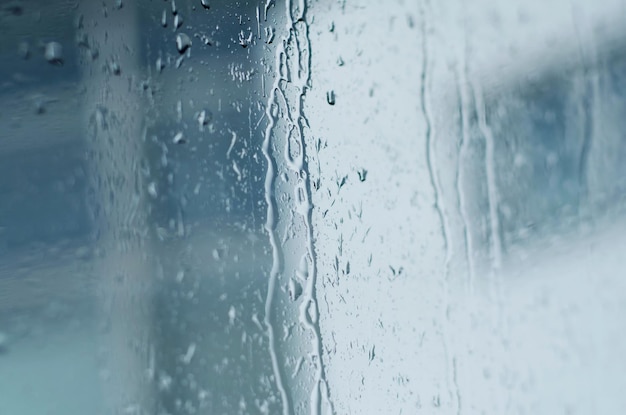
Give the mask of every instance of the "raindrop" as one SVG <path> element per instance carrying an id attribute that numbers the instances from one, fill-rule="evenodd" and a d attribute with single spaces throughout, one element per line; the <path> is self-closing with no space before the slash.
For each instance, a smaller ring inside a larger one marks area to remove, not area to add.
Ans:
<path id="1" fill-rule="evenodd" d="M 163 27 L 167 27 L 167 16 L 165 8 L 162 13 L 161 20 L 161 24 Z"/>
<path id="2" fill-rule="evenodd" d="M 371 363 L 374 359 L 376 355 L 375 350 L 375 346 L 374 344 L 368 353 L 368 358 Z"/>
<path id="3" fill-rule="evenodd" d="M 329 105 L 335 105 L 336 102 L 335 93 L 333 90 L 331 90 L 327 92 L 327 101 Z"/>
<path id="4" fill-rule="evenodd" d="M 207 0 L 201 0 L 201 6 L 202 4 L 203 8 L 208 9 L 210 8 L 209 1 Z"/>
<path id="5" fill-rule="evenodd" d="M 441 403 L 439 395 L 435 395 L 434 397 L 433 395 L 432 402 L 433 406 L 437 408 L 441 406 Z"/>
<path id="6" fill-rule="evenodd" d="M 183 23 L 183 18 L 178 14 L 177 14 L 174 19 L 174 25 L 175 29 L 177 29 L 181 27 Z"/>
<path id="7" fill-rule="evenodd" d="M 182 122 L 183 113 L 182 106 L 182 101 L 180 100 L 178 100 L 176 106 L 177 119 L 179 123 Z"/>
<path id="8" fill-rule="evenodd" d="M 184 137 L 182 132 L 178 132 L 173 138 L 173 143 L 176 144 L 182 144 L 186 143 L 186 141 Z"/>
<path id="9" fill-rule="evenodd" d="M 252 32 L 249 33 L 247 37 L 246 36 L 243 31 L 240 31 L 239 36 L 239 44 L 244 48 L 251 44 L 253 35 Z"/>
<path id="10" fill-rule="evenodd" d="M 364 182 L 366 180 L 368 171 L 365 169 L 361 169 L 357 171 L 360 182 Z"/>
<path id="11" fill-rule="evenodd" d="M 148 190 L 149 195 L 155 198 L 158 196 L 156 184 L 155 182 L 151 182 L 148 186 L 147 190 Z"/>
<path id="12" fill-rule="evenodd" d="M 271 27 L 266 27 L 265 30 L 266 38 L 266 42 L 267 44 L 271 44 L 272 43 L 274 39 L 275 33 L 274 29 Z"/>
<path id="13" fill-rule="evenodd" d="M 111 73 L 117 76 L 119 76 L 121 73 L 121 69 L 118 63 L 114 61 L 111 61 L 109 64 L 109 69 Z"/>
<path id="14" fill-rule="evenodd" d="M 57 42 L 50 42 L 46 44 L 45 49 L 44 55 L 46 60 L 51 64 L 56 65 L 63 65 L 63 50 L 61 44 Z"/>
<path id="15" fill-rule="evenodd" d="M 192 42 L 188 35 L 187 35 L 183 33 L 180 33 L 176 35 L 176 43 L 177 49 L 182 55 L 192 44 Z"/>
<path id="16" fill-rule="evenodd" d="M 204 127 L 210 123 L 212 117 L 210 112 L 206 110 L 203 110 L 199 112 L 197 116 L 197 120 L 199 125 L 200 131 L 203 131 Z"/>
<path id="17" fill-rule="evenodd" d="M 178 13 L 175 1 L 172 1 L 171 6 L 172 12 L 175 16 Z"/>
<path id="18" fill-rule="evenodd" d="M 40 98 L 39 98 L 35 100 L 34 105 L 35 109 L 35 113 L 41 115 L 39 114 L 44 114 L 46 111 L 46 102 L 44 99 Z"/>
<path id="19" fill-rule="evenodd" d="M 188 348 L 184 356 L 182 356 L 182 362 L 187 365 L 190 364 L 191 360 L 192 360 L 196 350 L 196 345 L 195 343 L 191 343 L 188 347 Z"/>
<path id="20" fill-rule="evenodd" d="M 158 387 L 159 391 L 168 391 L 171 387 L 173 381 L 172 377 L 167 374 L 164 373 L 159 376 Z"/>
<path id="21" fill-rule="evenodd" d="M 158 58 L 156 61 L 156 68 L 159 73 L 162 72 L 162 71 L 165 66 L 164 62 L 163 62 L 162 58 Z"/>

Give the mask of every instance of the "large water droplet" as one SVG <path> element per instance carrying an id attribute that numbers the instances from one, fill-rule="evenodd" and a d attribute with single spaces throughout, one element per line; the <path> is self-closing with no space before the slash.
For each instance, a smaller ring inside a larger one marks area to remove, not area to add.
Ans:
<path id="1" fill-rule="evenodd" d="M 183 33 L 180 33 L 176 35 L 176 43 L 177 49 L 181 54 L 185 52 L 192 44 L 192 42 L 188 35 L 187 35 Z"/>
<path id="2" fill-rule="evenodd" d="M 63 65 L 63 49 L 60 43 L 56 42 L 50 42 L 46 44 L 45 49 L 44 55 L 46 60 L 50 63 L 54 65 Z"/>

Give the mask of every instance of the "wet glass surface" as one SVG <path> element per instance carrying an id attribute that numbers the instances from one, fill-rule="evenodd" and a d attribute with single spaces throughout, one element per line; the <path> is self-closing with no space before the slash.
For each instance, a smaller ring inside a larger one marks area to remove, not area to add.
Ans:
<path id="1" fill-rule="evenodd" d="M 625 66 L 623 21 L 626 5 L 622 0 L 584 1 L 394 1 L 384 5 L 368 0 L 318 1 L 112 1 L 0 2 L 0 354 L 0 414 L 259 414 L 436 413 L 623 413 L 625 284 L 622 272 L 626 143 L 623 130 Z"/>

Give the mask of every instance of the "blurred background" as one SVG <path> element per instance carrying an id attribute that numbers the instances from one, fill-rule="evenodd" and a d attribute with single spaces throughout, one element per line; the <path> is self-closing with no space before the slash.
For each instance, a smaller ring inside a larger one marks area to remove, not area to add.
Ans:
<path id="1" fill-rule="evenodd" d="M 0 414 L 335 414 L 422 413 L 545 414 L 624 413 L 626 376 L 626 281 L 623 274 L 625 161 L 626 59 L 624 55 L 626 4 L 623 0 L 581 1 L 393 1 L 383 6 L 371 0 L 251 1 L 0 1 L 0 364 Z"/>

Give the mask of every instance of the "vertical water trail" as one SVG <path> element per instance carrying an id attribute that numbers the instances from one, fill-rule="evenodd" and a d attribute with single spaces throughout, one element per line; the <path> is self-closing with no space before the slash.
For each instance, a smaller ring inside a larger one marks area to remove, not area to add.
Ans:
<path id="1" fill-rule="evenodd" d="M 466 182 L 465 177 L 465 163 L 468 157 L 469 143 L 469 123 L 470 99 L 468 89 L 466 51 L 460 54 L 459 61 L 460 70 L 457 68 L 456 80 L 459 99 L 459 110 L 461 118 L 461 135 L 455 182 L 458 199 L 458 208 L 461 218 L 463 226 L 463 234 L 468 272 L 468 284 L 470 294 L 473 294 L 475 277 L 474 272 L 474 258 L 471 223 L 468 217 L 466 196 L 463 187 Z"/>
<path id="2" fill-rule="evenodd" d="M 273 259 L 269 277 L 267 294 L 265 304 L 265 310 L 264 322 L 267 332 L 272 366 L 276 384 L 282 401 L 283 409 L 283 415 L 290 415 L 292 411 L 292 403 L 284 383 L 284 376 L 283 371 L 278 361 L 273 305 L 277 282 L 282 262 L 282 254 L 276 231 L 276 202 L 273 190 L 276 177 L 276 164 L 271 153 L 271 136 L 275 121 L 272 111 L 280 78 L 277 76 L 274 84 L 271 89 L 266 107 L 266 115 L 268 122 L 264 135 L 262 150 L 268 164 L 265 181 L 265 200 L 267 204 L 267 216 L 265 228 L 268 233 L 272 250 Z M 281 48 L 276 49 L 276 61 L 280 62 Z"/>
<path id="3" fill-rule="evenodd" d="M 495 176 L 494 153 L 494 140 L 492 132 L 486 120 L 486 112 L 482 90 L 480 85 L 476 81 L 473 84 L 475 102 L 479 128 L 485 140 L 485 166 L 488 202 L 489 210 L 489 218 L 491 242 L 490 254 L 493 268 L 496 273 L 500 269 L 502 260 L 502 247 L 500 235 L 500 228 L 498 212 L 499 204 L 499 200 Z"/>
<path id="4" fill-rule="evenodd" d="M 597 73 L 592 73 L 590 66 L 597 61 L 597 55 L 592 41 L 586 54 L 583 39 L 580 28 L 583 23 L 573 4 L 572 5 L 572 21 L 577 40 L 578 50 L 582 72 L 580 82 L 582 85 L 580 89 L 580 96 L 577 97 L 577 115 L 582 129 L 581 147 L 578 159 L 578 209 L 579 215 L 587 213 L 589 198 L 589 157 L 591 150 L 595 133 L 596 125 L 594 121 L 594 111 L 599 100 L 598 95 L 599 82 Z"/>
<path id="5" fill-rule="evenodd" d="M 304 0 L 294 2 L 287 0 L 285 4 L 285 32 L 276 48 L 274 81 L 266 104 L 266 116 L 269 121 L 264 135 L 263 152 L 268 163 L 265 185 L 265 196 L 268 207 L 266 227 L 269 234 L 273 252 L 274 262 L 271 270 L 265 307 L 265 323 L 267 328 L 276 382 L 283 401 L 283 414 L 294 412 L 293 399 L 284 380 L 285 369 L 279 360 L 274 316 L 274 296 L 286 294 L 276 289 L 282 277 L 288 278 L 290 274 L 303 275 L 304 287 L 299 303 L 297 320 L 306 330 L 304 334 L 293 334 L 294 339 L 303 343 L 308 339 L 310 343 L 312 359 L 312 379 L 305 379 L 301 384 L 310 384 L 309 409 L 310 414 L 320 414 L 324 397 L 332 412 L 322 355 L 322 343 L 319 328 L 319 310 L 316 291 L 317 273 L 317 261 L 313 239 L 311 194 L 305 140 L 305 130 L 308 126 L 308 121 L 303 111 L 303 102 L 311 82 L 310 71 L 311 65 L 310 42 L 306 17 L 307 6 Z M 304 254 L 297 269 L 285 262 L 285 255 L 289 254 L 277 236 L 278 230 L 290 225 L 295 228 L 295 220 L 301 221 L 303 228 L 298 234 L 289 238 L 289 244 Z M 278 185 L 276 179 L 277 173 L 285 177 L 296 177 L 293 181 L 280 182 L 280 188 L 292 197 L 281 200 L 283 210 L 278 210 L 276 192 Z M 297 370 L 297 376 L 307 376 L 308 370 Z M 283 157 L 274 156 L 281 148 L 283 152 Z M 285 124 L 284 128 L 277 128 L 278 123 Z"/>
<path id="6" fill-rule="evenodd" d="M 490 278 L 490 287 L 496 303 L 496 311 L 497 321 L 501 331 L 502 338 L 507 338 L 507 323 L 503 316 L 503 300 L 500 276 L 500 272 L 502 264 L 502 245 L 500 233 L 500 225 L 498 212 L 499 206 L 499 197 L 495 174 L 495 154 L 493 133 L 486 120 L 486 110 L 482 88 L 476 80 L 472 85 L 474 92 L 474 98 L 479 128 L 485 140 L 485 167 L 489 213 L 490 237 L 491 241 L 490 250 L 491 268 L 489 272 Z"/>
<path id="7" fill-rule="evenodd" d="M 441 200 L 443 195 L 436 160 L 435 146 L 436 142 L 436 134 L 431 113 L 429 92 L 430 80 L 429 69 L 430 65 L 427 23 L 430 19 L 429 11 L 430 7 L 429 1 L 425 1 L 425 5 L 421 9 L 422 60 L 420 92 L 420 103 L 425 124 L 425 150 L 426 162 L 431 186 L 433 190 L 434 206 L 440 221 L 441 234 L 443 239 L 445 254 L 443 283 L 442 290 L 442 340 L 444 349 L 449 396 L 455 396 L 457 413 L 460 413 L 460 394 L 456 380 L 456 375 L 453 369 L 454 356 L 450 356 L 449 327 L 449 318 L 448 314 L 449 304 L 449 283 L 450 265 L 452 257 L 452 247 L 449 240 L 449 226 Z"/>

